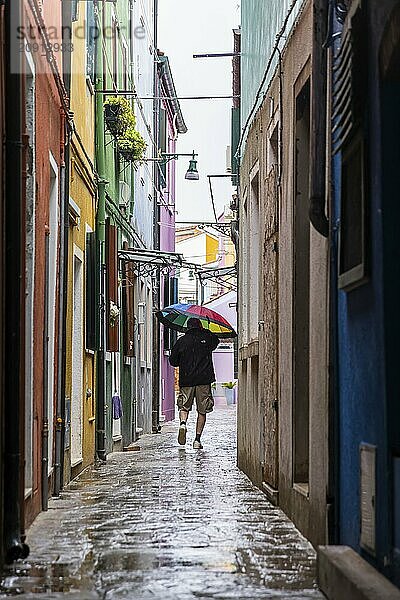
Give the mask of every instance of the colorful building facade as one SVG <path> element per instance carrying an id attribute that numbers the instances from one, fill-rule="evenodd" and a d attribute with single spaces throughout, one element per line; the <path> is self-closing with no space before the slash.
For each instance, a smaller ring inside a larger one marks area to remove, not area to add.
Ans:
<path id="1" fill-rule="evenodd" d="M 178 100 L 171 100 L 177 95 L 168 58 L 159 52 L 158 73 L 158 95 L 169 100 L 163 100 L 159 120 L 159 147 L 161 152 L 171 155 L 176 154 L 176 144 L 178 136 L 186 133 L 187 129 Z M 166 252 L 175 252 L 175 216 L 176 212 L 175 203 L 176 192 L 175 177 L 175 160 L 160 162 L 159 175 L 158 179 L 160 191 L 159 222 L 159 250 Z M 161 364 L 160 373 L 161 382 L 160 391 L 160 408 L 161 418 L 166 421 L 172 421 L 175 416 L 175 384 L 174 369 L 169 363 L 169 354 L 176 337 L 173 332 L 161 326 L 160 331 L 160 360 Z M 161 274 L 160 289 L 160 306 L 165 306 L 176 303 L 178 299 L 178 282 L 173 269 L 168 269 Z"/>
<path id="2" fill-rule="evenodd" d="M 66 340 L 65 420 L 64 447 L 64 483 L 70 480 L 95 459 L 96 358 L 96 340 L 94 328 L 95 296 L 93 281 L 95 262 L 95 227 L 97 192 L 95 169 L 95 128 L 94 47 L 91 43 L 90 28 L 95 25 L 93 3 L 79 3 L 73 15 L 72 42 L 74 49 L 71 54 L 70 77 L 70 105 L 74 120 L 74 128 L 70 143 L 69 162 L 68 240 L 67 249 L 68 260 L 67 269 L 68 285 L 67 289 Z"/>

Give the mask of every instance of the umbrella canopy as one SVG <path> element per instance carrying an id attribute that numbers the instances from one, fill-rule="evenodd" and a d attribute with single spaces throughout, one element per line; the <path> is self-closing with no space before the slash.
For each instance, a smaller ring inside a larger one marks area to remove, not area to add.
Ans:
<path id="1" fill-rule="evenodd" d="M 187 323 L 190 318 L 195 318 L 199 319 L 204 329 L 208 329 L 220 338 L 233 338 L 237 335 L 233 328 L 225 318 L 216 312 L 203 306 L 188 304 L 175 304 L 164 308 L 156 313 L 158 318 L 164 325 L 181 332 L 187 332 Z"/>

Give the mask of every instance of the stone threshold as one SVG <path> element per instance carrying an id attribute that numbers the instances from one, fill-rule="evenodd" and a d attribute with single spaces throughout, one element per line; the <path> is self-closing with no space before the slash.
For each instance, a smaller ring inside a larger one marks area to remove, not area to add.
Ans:
<path id="1" fill-rule="evenodd" d="M 400 589 L 395 586 L 350 547 L 346 546 L 319 546 L 317 554 L 317 578 L 319 587 L 329 600 L 400 600 Z"/>

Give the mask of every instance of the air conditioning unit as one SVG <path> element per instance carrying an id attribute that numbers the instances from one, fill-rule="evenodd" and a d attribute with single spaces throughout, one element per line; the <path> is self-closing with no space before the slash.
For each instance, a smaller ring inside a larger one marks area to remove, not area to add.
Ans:
<path id="1" fill-rule="evenodd" d="M 127 208 L 129 205 L 131 201 L 131 189 L 129 185 L 124 181 L 120 181 L 119 184 L 120 195 L 119 198 L 119 205 L 122 207 Z"/>

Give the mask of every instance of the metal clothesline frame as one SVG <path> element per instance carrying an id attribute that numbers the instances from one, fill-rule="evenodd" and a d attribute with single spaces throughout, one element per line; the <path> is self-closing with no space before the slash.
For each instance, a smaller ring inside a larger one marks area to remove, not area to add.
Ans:
<path id="1" fill-rule="evenodd" d="M 135 248 L 126 248 L 118 251 L 118 260 L 121 262 L 132 262 L 138 265 L 137 272 L 145 276 L 152 276 L 154 272 L 160 273 L 164 269 L 168 270 L 176 268 L 182 268 L 192 270 L 202 286 L 205 280 L 213 280 L 221 285 L 228 286 L 232 289 L 237 289 L 237 284 L 233 281 L 225 281 L 225 278 L 236 280 L 237 274 L 236 266 L 227 267 L 205 268 L 201 265 L 184 260 L 183 255 L 177 253 L 165 252 L 154 250 Z"/>

